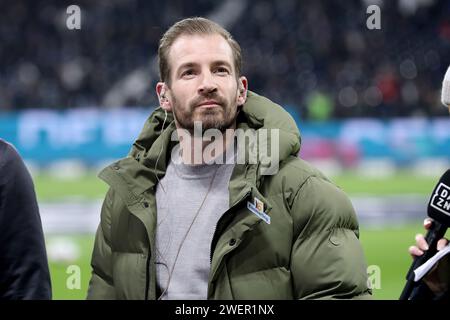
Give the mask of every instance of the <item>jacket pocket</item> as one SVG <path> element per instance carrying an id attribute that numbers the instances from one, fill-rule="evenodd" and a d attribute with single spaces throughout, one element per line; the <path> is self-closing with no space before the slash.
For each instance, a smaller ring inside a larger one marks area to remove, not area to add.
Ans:
<path id="1" fill-rule="evenodd" d="M 145 300 L 146 281 L 147 255 L 140 253 L 113 252 L 113 279 L 116 290 L 117 299 L 141 300 Z"/>

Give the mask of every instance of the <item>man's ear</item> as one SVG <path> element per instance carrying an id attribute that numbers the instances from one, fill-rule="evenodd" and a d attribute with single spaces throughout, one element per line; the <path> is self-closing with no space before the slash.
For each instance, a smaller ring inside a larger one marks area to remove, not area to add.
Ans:
<path id="1" fill-rule="evenodd" d="M 246 78 L 246 77 L 243 76 L 239 78 L 238 83 L 238 92 L 237 105 L 242 105 L 246 102 L 247 96 L 248 86 L 248 82 Z"/>
<path id="2" fill-rule="evenodd" d="M 165 110 L 169 112 L 173 111 L 172 110 L 172 108 L 170 100 L 167 95 L 168 95 L 167 91 L 168 87 L 164 82 L 158 82 L 156 86 L 156 92 L 158 96 L 160 106 Z"/>

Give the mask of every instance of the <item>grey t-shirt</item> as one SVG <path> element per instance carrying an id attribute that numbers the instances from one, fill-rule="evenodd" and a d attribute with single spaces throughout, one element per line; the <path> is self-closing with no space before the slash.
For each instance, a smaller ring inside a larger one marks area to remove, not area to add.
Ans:
<path id="1" fill-rule="evenodd" d="M 176 158 L 170 161 L 165 175 L 157 185 L 156 196 L 157 208 L 156 251 L 156 280 L 161 292 L 165 292 L 160 299 L 178 300 L 183 299 L 206 299 L 210 264 L 211 243 L 218 220 L 229 207 L 229 196 L 228 185 L 234 166 L 233 161 L 235 153 L 228 151 L 226 162 L 222 164 L 187 165 L 182 163 L 180 155 L 176 152 Z M 166 290 L 171 270 L 173 269 L 168 289 Z M 205 201 L 199 212 L 198 210 L 206 196 Z M 193 221 L 198 211 L 198 217 Z M 211 184 L 211 190 L 207 192 Z"/>

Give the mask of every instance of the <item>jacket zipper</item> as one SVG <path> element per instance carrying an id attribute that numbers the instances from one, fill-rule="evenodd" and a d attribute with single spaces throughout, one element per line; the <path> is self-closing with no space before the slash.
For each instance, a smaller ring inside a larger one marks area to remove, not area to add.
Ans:
<path id="1" fill-rule="evenodd" d="M 212 264 L 213 251 L 214 253 L 213 247 L 214 245 L 217 241 L 217 235 L 216 233 L 218 225 L 219 225 L 224 218 L 224 217 L 228 216 L 228 215 L 231 211 L 251 194 L 251 191 L 249 191 L 244 195 L 227 210 L 221 217 L 216 224 L 214 229 L 213 238 L 211 243 L 210 252 L 210 268 Z"/>

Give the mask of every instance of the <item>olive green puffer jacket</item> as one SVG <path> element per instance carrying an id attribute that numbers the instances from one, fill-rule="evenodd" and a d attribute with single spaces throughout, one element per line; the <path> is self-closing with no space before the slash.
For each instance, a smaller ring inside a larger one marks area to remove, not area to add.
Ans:
<path id="1" fill-rule="evenodd" d="M 364 255 L 359 240 L 358 224 L 353 207 L 347 196 L 321 173 L 297 156 L 300 149 L 300 134 L 292 117 L 281 107 L 259 95 L 249 92 L 249 96 L 238 117 L 237 127 L 246 130 L 279 129 L 279 172 L 274 175 L 261 175 L 260 163 L 236 164 L 229 185 L 229 209 L 218 222 L 211 246 L 211 266 L 208 284 L 208 299 L 337 299 L 370 298 L 371 292 L 367 285 L 367 273 Z M 155 257 L 155 231 L 157 218 L 155 194 L 157 181 L 164 175 L 172 147 L 177 143 L 170 140 L 175 126 L 171 113 L 163 129 L 164 111 L 158 107 L 149 118 L 127 157 L 105 168 L 99 175 L 110 187 L 103 204 L 91 264 L 93 269 L 88 292 L 88 299 L 157 299 Z M 248 202 L 253 202 L 256 197 L 264 203 L 264 209 L 270 218 L 270 225 L 246 208 Z M 163 151 L 156 162 L 162 147 Z"/>

